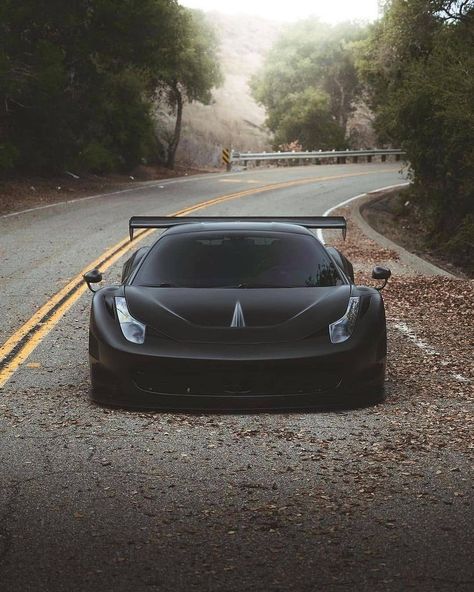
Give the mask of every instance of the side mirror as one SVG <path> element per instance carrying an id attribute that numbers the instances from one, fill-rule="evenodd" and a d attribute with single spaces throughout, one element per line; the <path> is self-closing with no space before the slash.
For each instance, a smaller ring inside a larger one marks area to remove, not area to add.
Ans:
<path id="1" fill-rule="evenodd" d="M 384 283 L 381 287 L 377 288 L 380 291 L 385 287 L 388 281 L 388 280 L 391 276 L 391 270 L 388 268 L 381 266 L 377 266 L 373 268 L 372 274 L 372 278 L 376 280 L 382 280 L 385 282 Z"/>
<path id="2" fill-rule="evenodd" d="M 99 269 L 96 268 L 84 274 L 83 277 L 89 288 L 92 292 L 93 292 L 97 291 L 91 287 L 91 284 L 97 283 L 101 282 L 103 278 L 102 274 L 99 270 Z"/>

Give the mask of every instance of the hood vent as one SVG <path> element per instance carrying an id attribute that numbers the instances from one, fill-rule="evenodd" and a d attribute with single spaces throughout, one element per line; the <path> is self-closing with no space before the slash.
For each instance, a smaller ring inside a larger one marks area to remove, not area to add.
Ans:
<path id="1" fill-rule="evenodd" d="M 239 301 L 237 301 L 235 307 L 231 324 L 230 326 L 233 327 L 245 327 L 245 321 L 241 305 Z"/>

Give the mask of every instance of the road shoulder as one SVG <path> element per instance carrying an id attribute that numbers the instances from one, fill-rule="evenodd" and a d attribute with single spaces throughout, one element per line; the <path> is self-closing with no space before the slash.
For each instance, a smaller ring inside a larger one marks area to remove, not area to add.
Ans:
<path id="1" fill-rule="evenodd" d="M 398 193 L 400 189 L 391 189 L 385 191 L 369 193 L 365 196 L 351 204 L 351 216 L 363 233 L 383 247 L 391 250 L 397 253 L 401 261 L 421 274 L 429 276 L 443 276 L 453 278 L 457 276 L 410 251 L 390 239 L 379 232 L 368 222 L 364 216 L 364 212 L 373 203 L 384 198 Z"/>

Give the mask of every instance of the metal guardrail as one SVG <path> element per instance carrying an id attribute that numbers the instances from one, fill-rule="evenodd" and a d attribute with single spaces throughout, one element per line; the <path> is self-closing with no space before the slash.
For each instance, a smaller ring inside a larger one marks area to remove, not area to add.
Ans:
<path id="1" fill-rule="evenodd" d="M 334 159 L 339 163 L 344 164 L 348 158 L 357 163 L 359 157 L 364 158 L 365 156 L 370 163 L 374 157 L 380 157 L 383 163 L 388 156 L 394 156 L 397 161 L 407 154 L 402 149 L 372 149 L 370 150 L 360 150 L 297 152 L 263 152 L 259 153 L 245 152 L 247 153 L 232 151 L 231 162 L 234 163 L 243 162 L 245 166 L 249 162 L 256 162 L 257 165 L 260 161 L 307 160 L 313 160 L 317 163 L 318 161 Z"/>

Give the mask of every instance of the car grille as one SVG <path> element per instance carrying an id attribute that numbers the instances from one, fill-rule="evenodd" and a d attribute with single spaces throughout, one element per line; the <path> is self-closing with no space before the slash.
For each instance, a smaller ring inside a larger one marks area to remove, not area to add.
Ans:
<path id="1" fill-rule="evenodd" d="M 336 388 L 340 382 L 340 377 L 333 374 L 321 371 L 316 371 L 312 368 L 291 365 L 271 363 L 244 363 L 236 364 L 199 362 L 195 368 L 190 368 L 183 361 L 183 367 L 179 368 L 174 365 L 170 368 L 162 367 L 154 369 L 147 368 L 136 372 L 134 378 L 136 385 L 141 389 L 148 392 L 159 394 L 170 394 L 220 396 L 234 396 L 283 395 L 319 393 Z"/>

